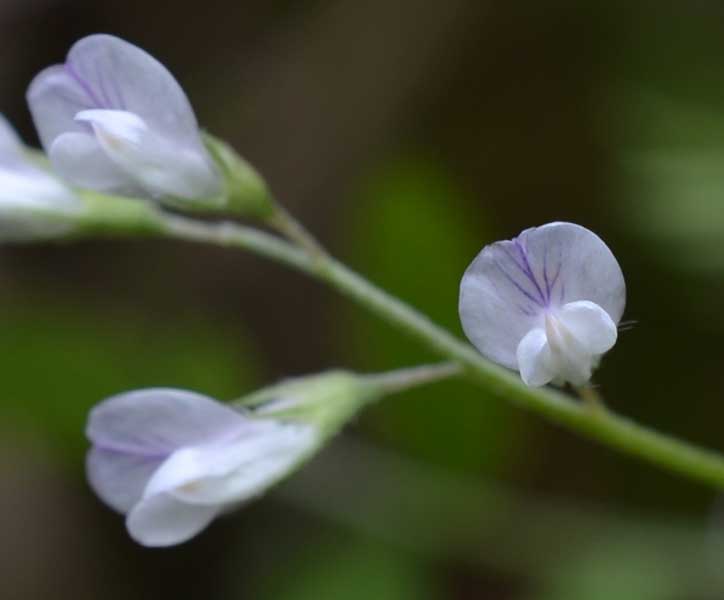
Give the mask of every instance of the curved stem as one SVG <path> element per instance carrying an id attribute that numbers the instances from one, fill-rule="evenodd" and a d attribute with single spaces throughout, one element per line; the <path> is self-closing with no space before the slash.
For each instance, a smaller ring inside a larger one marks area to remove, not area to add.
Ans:
<path id="1" fill-rule="evenodd" d="M 274 207 L 274 212 L 265 222 L 293 243 L 304 249 L 312 256 L 317 257 L 328 256 L 326 251 L 314 236 L 281 205 L 276 203 Z"/>
<path id="2" fill-rule="evenodd" d="M 362 376 L 365 381 L 385 394 L 390 394 L 407 390 L 419 386 L 446 379 L 462 373 L 461 365 L 453 361 L 444 363 L 399 369 L 382 373 Z"/>
<path id="3" fill-rule="evenodd" d="M 655 431 L 607 410 L 591 410 L 589 406 L 574 401 L 552 389 L 526 387 L 517 375 L 488 361 L 473 348 L 433 322 L 423 314 L 375 285 L 325 253 L 312 255 L 272 235 L 232 223 L 206 223 L 168 214 L 164 222 L 164 231 L 167 236 L 191 241 L 243 248 L 307 273 L 328 284 L 419 340 L 439 354 L 460 364 L 468 378 L 495 395 L 508 399 L 560 425 L 669 470 L 724 489 L 724 456 Z"/>

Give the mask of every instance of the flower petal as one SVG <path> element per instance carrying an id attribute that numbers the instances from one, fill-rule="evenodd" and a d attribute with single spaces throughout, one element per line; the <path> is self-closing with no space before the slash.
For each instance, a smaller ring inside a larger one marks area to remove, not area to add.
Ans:
<path id="1" fill-rule="evenodd" d="M 593 302 L 587 301 L 576 301 L 564 305 L 559 311 L 557 316 L 559 320 L 578 341 L 586 351 L 592 355 L 601 355 L 613 347 L 617 339 L 617 327 L 607 312 Z"/>
<path id="2" fill-rule="evenodd" d="M 82 204 L 72 191 L 54 176 L 32 163 L 26 155 L 24 147 L 16 132 L 5 118 L 0 114 L 0 241 L 22 241 L 59 236 L 73 228 L 75 213 L 82 209 Z"/>
<path id="3" fill-rule="evenodd" d="M 88 128 L 75 120 L 75 115 L 80 111 L 95 107 L 86 92 L 71 75 L 64 65 L 56 65 L 47 68 L 39 73 L 30 84 L 27 94 L 27 99 L 39 137 L 46 152 L 50 153 L 50 149 L 57 137 L 65 133 L 88 133 Z"/>
<path id="4" fill-rule="evenodd" d="M 517 358 L 520 375 L 526 385 L 536 387 L 546 385 L 554 379 L 556 374 L 553 368 L 551 353 L 546 334 L 542 328 L 535 328 L 523 337 L 517 349 Z"/>
<path id="5" fill-rule="evenodd" d="M 22 242 L 60 237 L 66 234 L 75 227 L 76 213 L 82 209 L 79 200 L 62 184 L 43 172 L 29 167 L 25 168 L 20 166 L 14 169 L 0 167 L 0 242 Z"/>
<path id="6" fill-rule="evenodd" d="M 14 129 L 3 115 L 0 113 L 0 164 L 5 163 L 10 157 L 14 159 L 20 157 L 22 150 L 22 142 Z"/>
<path id="7" fill-rule="evenodd" d="M 88 90 L 88 97 L 92 102 L 92 108 L 121 110 L 137 114 L 152 128 L 168 138 L 184 143 L 198 140 L 198 124 L 186 94 L 173 76 L 164 65 L 142 49 L 119 38 L 102 33 L 83 38 L 72 47 L 66 60 L 66 69 L 74 73 L 78 83 Z"/>
<path id="8" fill-rule="evenodd" d="M 75 119 L 91 124 L 101 148 L 109 159 L 116 165 L 147 194 L 153 197 L 169 195 L 177 197 L 196 198 L 209 198 L 219 193 L 218 178 L 205 152 L 197 152 L 168 141 L 150 129 L 145 121 L 134 113 L 116 110 L 86 110 L 78 113 Z"/>
<path id="9" fill-rule="evenodd" d="M 10 167 L 0 166 L 0 211 L 10 211 L 11 213 L 20 209 L 46 209 L 58 211 L 80 207 L 78 200 L 69 189 L 53 177 L 43 171 L 28 164 L 19 163 Z"/>
<path id="10" fill-rule="evenodd" d="M 607 245 L 594 233 L 579 225 L 563 222 L 555 222 L 524 231 L 517 240 L 529 259 L 531 268 L 552 305 L 557 306 L 580 300 L 587 300 L 595 303 L 608 313 L 615 324 L 620 321 L 625 305 L 625 284 L 621 268 Z"/>
<path id="11" fill-rule="evenodd" d="M 227 504 L 243 502 L 259 495 L 278 482 L 294 469 L 317 445 L 318 439 L 310 426 L 285 426 L 272 434 L 268 433 L 252 447 L 248 443 L 245 448 L 239 443 L 230 452 L 238 462 L 234 470 L 223 476 L 214 474 L 200 481 L 197 486 L 187 490 L 183 489 L 173 494 L 189 502 L 200 503 L 222 502 Z"/>
<path id="12" fill-rule="evenodd" d="M 261 493 L 288 473 L 315 445 L 316 437 L 311 426 L 287 425 L 272 421 L 251 421 L 249 428 L 233 438 L 224 441 L 193 448 L 184 448 L 175 453 L 161 466 L 148 483 L 144 495 L 149 496 L 168 491 L 183 501 L 196 504 L 227 504 L 241 502 Z"/>
<path id="13" fill-rule="evenodd" d="M 89 452 L 86 459 L 86 471 L 89 482 L 95 493 L 108 505 L 117 511 L 125 514 L 132 509 L 134 505 L 140 501 L 148 481 L 161 464 L 162 458 L 155 459 L 142 456 L 96 448 L 92 448 Z"/>
<path id="14" fill-rule="evenodd" d="M 48 146 L 62 132 L 84 130 L 74 119 L 79 111 L 92 109 L 112 109 L 133 112 L 171 139 L 186 142 L 198 137 L 198 125 L 188 99 L 177 81 L 161 63 L 141 49 L 119 38 L 102 33 L 82 38 L 69 51 L 65 65 L 56 65 L 41 72 L 32 82 L 28 91 L 28 99 L 44 146 Z"/>
<path id="15" fill-rule="evenodd" d="M 221 178 L 201 140 L 195 115 L 185 94 L 175 79 L 163 65 L 143 50 L 116 37 L 107 35 L 92 35 L 79 41 L 71 48 L 65 64 L 48 68 L 39 74 L 30 85 L 27 96 L 31 111 L 43 145 L 59 171 L 75 183 L 103 191 L 122 192 L 151 197 L 172 196 L 191 199 L 217 197 L 221 192 Z M 119 125 L 118 113 L 134 116 L 146 125 L 150 133 L 134 151 L 132 145 L 122 144 L 122 153 L 107 152 L 114 147 L 103 142 L 96 148 L 76 136 L 57 144 L 64 134 L 85 134 L 90 136 L 99 131 L 94 125 L 103 124 L 103 133 L 110 134 L 109 125 Z M 96 153 L 100 148 L 109 160 L 102 161 Z M 85 114 L 87 118 L 76 119 L 79 114 Z M 84 159 L 93 157 L 89 165 Z M 93 128 L 83 121 L 92 121 Z"/>
<path id="16" fill-rule="evenodd" d="M 603 241 L 590 231 L 576 224 L 557 222 L 526 230 L 514 240 L 495 243 L 484 248 L 467 269 L 461 283 L 459 311 L 464 332 L 480 352 L 492 360 L 511 369 L 517 368 L 516 352 L 522 338 L 532 329 L 543 326 L 544 314 L 548 309 L 557 309 L 569 302 L 587 300 L 595 303 L 608 313 L 615 324 L 620 320 L 625 304 L 625 283 L 617 261 Z"/>
<path id="17" fill-rule="evenodd" d="M 543 302 L 529 275 L 516 256 L 517 251 L 513 242 L 505 241 L 486 246 L 473 261 L 464 274 L 460 289 L 459 312 L 465 334 L 481 353 L 496 362 L 511 369 L 517 369 L 518 362 L 516 352 L 521 339 L 532 329 L 541 325 L 540 315 Z"/>
<path id="18" fill-rule="evenodd" d="M 556 316 L 546 314 L 545 325 L 545 331 L 550 351 L 552 369 L 555 374 L 554 382 L 562 385 L 566 382 L 576 385 L 582 385 L 590 379 L 594 365 L 597 359 L 586 347 Z"/>
<path id="19" fill-rule="evenodd" d="M 96 447 L 151 458 L 166 458 L 178 448 L 212 441 L 225 436 L 233 435 L 249 421 L 232 409 L 208 397 L 188 391 L 165 388 L 152 388 L 117 395 L 107 399 L 92 410 L 87 425 L 86 434 Z"/>
<path id="20" fill-rule="evenodd" d="M 124 194 L 131 196 L 141 195 L 142 191 L 139 185 L 134 181 L 121 169 L 109 159 L 94 136 L 88 133 L 71 132 L 60 135 L 51 145 L 48 153 L 56 169 L 68 180 L 77 186 L 109 193 Z"/>
<path id="21" fill-rule="evenodd" d="M 163 547 L 182 543 L 196 535 L 206 527 L 220 511 L 220 507 L 209 505 L 197 505 L 187 504 L 167 494 L 160 494 L 145 499 L 138 503 L 129 513 L 126 522 L 127 529 L 133 539 L 144 546 L 155 547 Z"/>

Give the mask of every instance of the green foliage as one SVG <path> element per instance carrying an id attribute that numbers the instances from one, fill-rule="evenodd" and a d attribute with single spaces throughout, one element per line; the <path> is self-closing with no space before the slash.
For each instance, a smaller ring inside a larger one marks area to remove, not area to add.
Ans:
<path id="1" fill-rule="evenodd" d="M 543 600 L 611 600 L 663 600 L 683 597 L 682 592 L 688 597 L 692 590 L 680 590 L 676 583 L 677 575 L 675 571 L 662 568 L 662 562 L 649 552 L 639 552 L 635 545 L 629 544 L 606 544 L 596 552 L 581 556 L 578 560 L 561 568 L 548 594 L 543 595 Z"/>
<path id="2" fill-rule="evenodd" d="M 305 552 L 305 558 L 286 572 L 282 589 L 276 593 L 267 597 L 277 600 L 331 600 L 335 599 L 354 600 L 432 600 L 441 596 L 433 592 L 422 569 L 412 558 L 381 545 L 359 542 L 343 544 L 321 545 Z"/>
<path id="3" fill-rule="evenodd" d="M 637 24 L 636 47 L 620 54 L 621 62 L 616 65 L 619 81 L 630 82 L 614 97 L 613 124 L 613 150 L 617 156 L 617 188 L 613 196 L 617 203 L 618 221 L 641 246 L 648 259 L 662 263 L 667 268 L 674 266 L 683 274 L 706 276 L 724 271 L 724 177 L 722 167 L 724 163 L 724 116 L 721 111 L 724 95 L 718 74 L 720 67 L 720 38 L 716 21 L 704 18 L 705 12 L 672 10 L 667 7 L 652 21 Z"/>
<path id="4" fill-rule="evenodd" d="M 476 210 L 444 171 L 426 161 L 401 161 L 386 168 L 375 176 L 355 203 L 340 236 L 346 243 L 349 262 L 379 284 L 404 300 L 411 302 L 438 323 L 461 334 L 457 308 L 460 279 L 468 264 L 490 238 L 481 224 L 476 222 Z M 493 400 L 468 384 L 455 381 L 418 389 L 388 400 L 369 412 L 368 424 L 389 443 L 426 458 L 451 466 L 470 469 L 493 468 L 506 459 L 514 447 L 514 412 L 503 403 Z M 339 346 L 349 362 L 361 368 L 384 370 L 437 358 L 421 350 L 418 343 L 384 323 L 345 303 L 340 306 Z"/>
<path id="5" fill-rule="evenodd" d="M 629 145 L 622 155 L 619 199 L 622 222 L 633 233 L 649 242 L 651 257 L 684 270 L 705 274 L 724 271 L 724 255 L 722 241 L 724 234 L 724 173 L 721 167 L 724 162 L 724 117 L 691 104 L 669 100 L 650 94 L 633 96 L 628 103 L 629 114 L 625 122 L 636 123 L 635 135 L 629 134 Z"/>

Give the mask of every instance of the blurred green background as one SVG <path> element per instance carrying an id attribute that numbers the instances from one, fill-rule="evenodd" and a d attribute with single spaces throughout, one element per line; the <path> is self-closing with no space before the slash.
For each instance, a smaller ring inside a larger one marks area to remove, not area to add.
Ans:
<path id="1" fill-rule="evenodd" d="M 458 333 L 457 288 L 465 267 L 484 244 L 550 220 L 574 220 L 596 231 L 613 247 L 627 278 L 629 300 L 625 318 L 635 320 L 595 378 L 612 408 L 664 430 L 724 450 L 724 3 L 397 1 L 161 1 L 3 0 L 0 4 L 0 107 L 30 142 L 36 142 L 22 95 L 36 71 L 61 59 L 75 39 L 92 32 L 112 32 L 140 45 L 167 64 L 187 89 L 203 126 L 231 142 L 265 174 L 279 198 L 339 256 Z M 724 506 L 714 491 L 636 462 L 544 423 L 463 383 L 446 383 L 391 398 L 367 411 L 332 447 L 273 493 L 216 524 L 188 545 L 164 551 L 143 549 L 127 539 L 121 518 L 100 505 L 83 479 L 84 423 L 88 408 L 111 393 L 152 385 L 183 386 L 228 400 L 281 377 L 339 367 L 379 371 L 431 359 L 427 353 L 359 308 L 300 275 L 236 252 L 158 241 L 97 241 L 0 249 L 0 540 L 0 597 L 10 599 L 170 598 L 315 600 L 578 599 L 724 599 Z"/>

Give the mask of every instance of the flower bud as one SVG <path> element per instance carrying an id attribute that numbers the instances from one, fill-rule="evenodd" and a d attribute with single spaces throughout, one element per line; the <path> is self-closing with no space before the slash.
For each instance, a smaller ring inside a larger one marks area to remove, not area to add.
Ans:
<path id="1" fill-rule="evenodd" d="M 28 88 L 27 99 L 42 143 L 57 172 L 75 186 L 108 194 L 155 199 L 182 207 L 187 204 L 221 208 L 222 180 L 202 141 L 195 115 L 183 90 L 168 70 L 159 62 L 140 48 L 110 35 L 92 35 L 77 42 L 71 49 L 64 64 L 52 66 L 39 73 Z"/>
<path id="2" fill-rule="evenodd" d="M 87 457 L 87 475 L 92 488 L 107 505 L 126 515 L 126 527 L 133 539 L 146 546 L 168 546 L 184 542 L 200 532 L 218 515 L 232 507 L 260 495 L 303 463 L 349 420 L 365 402 L 382 393 L 382 387 L 367 384 L 363 378 L 339 371 L 285 382 L 263 390 L 232 405 L 222 404 L 211 398 L 188 391 L 160 388 L 123 393 L 103 401 L 90 413 L 86 433 L 92 445 Z"/>

